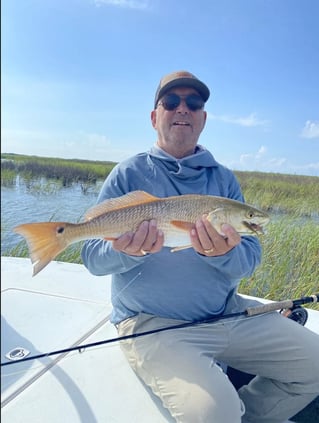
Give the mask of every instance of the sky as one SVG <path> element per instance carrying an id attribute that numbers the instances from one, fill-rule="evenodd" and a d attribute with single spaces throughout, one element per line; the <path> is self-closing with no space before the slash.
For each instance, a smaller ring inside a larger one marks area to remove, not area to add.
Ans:
<path id="1" fill-rule="evenodd" d="M 173 71 L 188 70 L 208 85 L 212 94 L 206 104 L 208 119 L 198 142 L 212 152 L 216 160 L 234 170 L 270 172 L 319 176 L 319 0 L 42 0 L 1 0 L 1 152 L 52 157 L 118 161 L 147 150 L 156 142 L 156 133 L 151 124 L 150 117 L 156 89 L 162 76 Z"/>

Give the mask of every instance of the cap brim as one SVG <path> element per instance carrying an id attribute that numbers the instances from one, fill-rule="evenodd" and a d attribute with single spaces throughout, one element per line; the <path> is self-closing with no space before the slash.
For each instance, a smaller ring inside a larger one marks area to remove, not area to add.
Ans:
<path id="1" fill-rule="evenodd" d="M 155 100 L 155 106 L 156 108 L 158 102 L 167 92 L 173 88 L 180 87 L 187 87 L 195 89 L 200 95 L 204 101 L 205 102 L 207 101 L 210 95 L 210 92 L 207 86 L 200 81 L 200 80 L 192 78 L 180 78 L 169 82 L 160 89 L 157 94 Z"/>

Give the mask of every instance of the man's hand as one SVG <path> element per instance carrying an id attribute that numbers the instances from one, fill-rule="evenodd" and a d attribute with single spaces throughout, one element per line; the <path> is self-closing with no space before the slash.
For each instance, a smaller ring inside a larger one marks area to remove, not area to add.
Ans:
<path id="1" fill-rule="evenodd" d="M 143 256 L 149 253 L 155 253 L 160 251 L 163 246 L 164 242 L 164 235 L 162 231 L 158 230 L 156 220 L 153 219 L 149 221 L 143 221 L 138 228 L 136 232 L 127 232 L 114 241 L 112 245 L 114 250 L 126 253 L 126 254 L 134 256 Z"/>
<path id="2" fill-rule="evenodd" d="M 225 224 L 221 227 L 224 235 L 220 235 L 214 228 L 207 219 L 206 216 L 204 216 L 196 222 L 195 226 L 190 232 L 192 247 L 199 253 L 206 256 L 219 256 L 225 254 L 232 249 L 241 242 L 241 237 L 231 225 Z"/>

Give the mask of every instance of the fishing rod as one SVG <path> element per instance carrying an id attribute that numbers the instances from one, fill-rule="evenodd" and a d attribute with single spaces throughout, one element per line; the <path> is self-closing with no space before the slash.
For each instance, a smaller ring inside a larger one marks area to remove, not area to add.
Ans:
<path id="1" fill-rule="evenodd" d="M 77 351 L 81 352 L 85 349 L 136 338 L 153 334 L 165 331 L 189 327 L 204 324 L 214 323 L 219 321 L 237 317 L 251 317 L 279 310 L 284 315 L 294 320 L 303 325 L 307 321 L 307 311 L 300 306 L 304 304 L 315 303 L 319 302 L 319 294 L 314 294 L 314 295 L 303 297 L 293 300 L 286 300 L 249 307 L 243 311 L 231 313 L 225 315 L 212 317 L 212 318 L 196 321 L 190 321 L 169 326 L 162 327 L 150 330 L 117 337 L 104 340 L 57 350 L 19 358 L 13 356 L 12 361 L 1 363 L 1 367 L 23 362 L 34 360 L 60 354 L 67 353 L 73 351 Z M 302 317 L 302 322 L 298 317 L 298 312 Z M 295 317 L 292 317 L 295 310 L 297 313 Z M 300 313 L 303 309 L 306 313 L 306 314 Z"/>

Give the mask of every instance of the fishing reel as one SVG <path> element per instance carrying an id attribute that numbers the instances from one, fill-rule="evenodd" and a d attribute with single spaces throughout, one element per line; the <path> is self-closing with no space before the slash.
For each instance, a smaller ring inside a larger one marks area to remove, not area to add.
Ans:
<path id="1" fill-rule="evenodd" d="M 280 309 L 280 314 L 304 326 L 307 321 L 308 317 L 308 313 L 306 309 L 301 306 L 293 306 L 292 308 L 284 309 Z"/>

